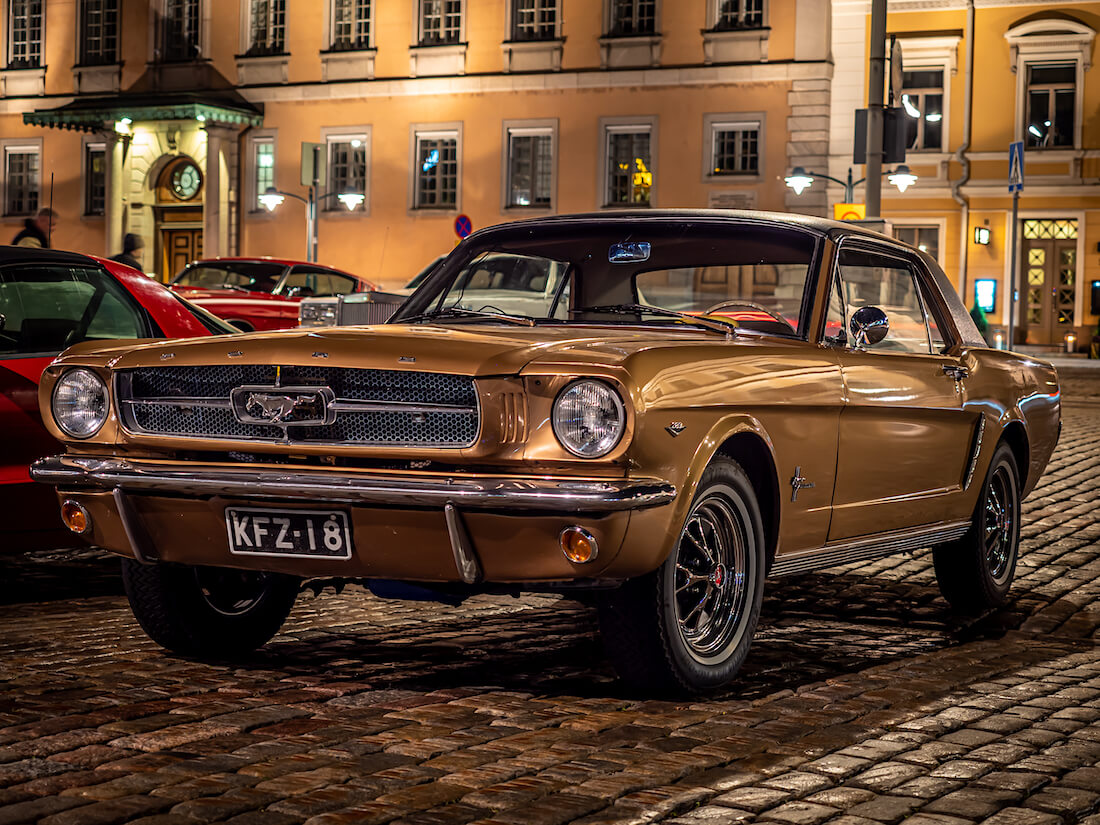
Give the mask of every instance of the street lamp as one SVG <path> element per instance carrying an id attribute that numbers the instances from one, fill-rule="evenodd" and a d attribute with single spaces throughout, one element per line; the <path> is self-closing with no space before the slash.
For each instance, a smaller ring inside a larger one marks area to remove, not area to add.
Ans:
<path id="1" fill-rule="evenodd" d="M 294 193 L 278 190 L 274 187 L 268 187 L 263 194 L 259 195 L 258 200 L 269 212 L 273 212 L 288 197 L 298 200 L 306 205 L 307 232 L 307 262 L 316 262 L 318 241 L 316 206 L 328 199 L 335 198 L 351 212 L 365 202 L 365 194 L 352 192 L 330 193 L 317 196 L 313 187 L 308 188 L 308 197 L 303 197 Z"/>
<path id="2" fill-rule="evenodd" d="M 854 187 L 866 181 L 867 178 L 853 179 L 852 169 L 848 168 L 847 179 L 843 180 L 825 174 L 809 171 L 800 166 L 794 168 L 790 174 L 784 178 L 785 184 L 799 195 L 813 184 L 816 178 L 822 178 L 838 184 L 845 188 L 845 203 L 852 203 L 854 198 Z M 903 192 L 917 181 L 918 177 L 911 171 L 907 165 L 901 164 L 892 172 L 884 171 L 880 174 L 887 176 L 889 182 Z"/>

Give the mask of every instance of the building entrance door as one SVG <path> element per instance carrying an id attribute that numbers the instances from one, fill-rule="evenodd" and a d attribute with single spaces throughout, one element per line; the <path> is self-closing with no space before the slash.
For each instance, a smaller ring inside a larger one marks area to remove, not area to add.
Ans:
<path id="1" fill-rule="evenodd" d="M 164 266 L 162 270 L 166 281 L 170 281 L 185 266 L 192 261 L 202 257 L 202 249 L 203 243 L 202 230 L 197 228 L 164 228 L 162 232 L 162 246 L 164 258 Z"/>
<path id="2" fill-rule="evenodd" d="M 1026 285 L 1024 315 L 1027 334 L 1025 343 L 1040 345 L 1062 345 L 1065 334 L 1074 331 L 1076 290 L 1077 221 L 1070 219 L 1060 220 L 1025 220 L 1023 228 L 1024 237 L 1022 250 L 1023 280 Z"/>

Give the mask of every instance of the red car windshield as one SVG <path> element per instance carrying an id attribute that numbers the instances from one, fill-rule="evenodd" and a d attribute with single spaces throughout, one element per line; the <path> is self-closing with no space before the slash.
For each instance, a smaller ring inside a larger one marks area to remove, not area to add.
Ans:
<path id="1" fill-rule="evenodd" d="M 283 264 L 268 262 L 236 261 L 196 262 L 186 267 L 172 282 L 174 286 L 208 289 L 233 289 L 247 291 L 269 293 L 273 291 L 286 268 Z"/>

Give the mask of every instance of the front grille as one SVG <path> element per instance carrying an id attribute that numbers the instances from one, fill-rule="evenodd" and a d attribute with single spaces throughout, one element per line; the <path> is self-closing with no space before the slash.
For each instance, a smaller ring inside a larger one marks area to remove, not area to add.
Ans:
<path id="1" fill-rule="evenodd" d="M 304 443 L 465 447 L 475 443 L 480 427 L 478 398 L 472 377 L 435 373 L 311 366 L 244 365 L 143 368 L 118 372 L 117 389 L 120 415 L 125 426 L 135 432 L 156 435 Z M 243 423 L 238 420 L 231 403 L 231 392 L 239 387 L 329 387 L 334 395 L 335 421 L 316 426 Z M 354 407 L 356 403 L 373 405 L 370 410 L 339 409 L 340 405 Z"/>

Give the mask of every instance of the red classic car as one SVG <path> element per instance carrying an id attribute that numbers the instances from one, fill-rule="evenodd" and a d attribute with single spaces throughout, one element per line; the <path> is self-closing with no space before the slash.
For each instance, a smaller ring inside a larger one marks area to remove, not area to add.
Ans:
<path id="1" fill-rule="evenodd" d="M 359 276 L 319 264 L 263 257 L 227 257 L 195 261 L 187 265 L 170 283 L 170 288 L 243 331 L 283 329 L 298 326 L 299 304 L 303 297 L 324 297 L 376 290 L 376 285 Z"/>
<path id="2" fill-rule="evenodd" d="M 57 452 L 58 444 L 42 425 L 37 398 L 41 374 L 60 352 L 81 341 L 191 337 L 236 331 L 222 321 L 182 299 L 140 273 L 120 263 L 66 252 L 0 246 L 0 434 L 0 548 L 18 550 L 53 540 L 52 530 L 71 541 L 60 521 L 53 495 L 30 479 L 27 468 L 33 460 Z"/>

